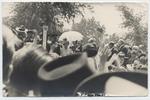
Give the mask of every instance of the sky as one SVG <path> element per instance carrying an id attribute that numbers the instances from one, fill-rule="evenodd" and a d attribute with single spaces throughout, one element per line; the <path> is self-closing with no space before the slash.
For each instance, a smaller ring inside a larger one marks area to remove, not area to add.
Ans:
<path id="1" fill-rule="evenodd" d="M 84 15 L 86 19 L 88 19 L 93 17 L 97 20 L 96 21 L 100 22 L 100 24 L 104 25 L 106 28 L 106 33 L 104 34 L 108 34 L 110 35 L 114 33 L 115 33 L 119 36 L 125 36 L 123 35 L 126 31 L 127 32 L 129 31 L 126 29 L 121 28 L 121 24 L 123 21 L 122 17 L 122 13 L 119 11 L 118 11 L 116 6 L 120 4 L 118 3 L 119 4 L 108 3 L 110 4 L 107 3 L 103 4 L 91 4 L 92 7 L 93 5 L 93 9 L 94 13 L 90 12 L 91 11 L 86 11 Z M 139 14 L 140 13 L 144 13 L 145 17 L 144 15 L 142 22 L 144 23 L 147 23 L 148 21 L 148 5 L 147 5 L 143 3 L 143 4 L 134 3 L 132 4 L 126 4 L 129 8 L 133 9 L 135 13 Z M 79 23 L 81 18 L 77 18 L 76 17 L 75 22 Z M 71 29 L 71 24 L 67 24 L 66 22 L 66 28 L 70 27 Z"/>
<path id="2" fill-rule="evenodd" d="M 84 17 L 87 19 L 94 17 L 96 21 L 100 22 L 100 24 L 104 25 L 106 29 L 105 35 L 106 34 L 111 35 L 111 34 L 115 33 L 119 36 L 124 36 L 124 33 L 129 31 L 126 29 L 121 28 L 121 24 L 123 21 L 122 16 L 120 15 L 122 15 L 120 11 L 118 11 L 116 5 L 120 5 L 120 3 L 100 3 L 94 4 L 94 3 L 89 5 L 93 6 L 93 12 L 94 10 L 93 14 L 91 11 L 87 10 L 84 11 Z M 148 5 L 144 3 L 125 3 L 129 8 L 133 9 L 134 13 L 143 13 L 144 15 L 142 22 L 145 23 L 149 22 L 148 21 Z M 2 6 L 2 16 L 4 17 L 12 15 L 10 14 L 12 7 L 13 7 L 11 3 L 3 3 Z M 68 29 L 71 30 L 72 24 L 73 23 L 66 23 L 68 22 L 64 23 L 64 29 Z M 80 22 L 81 18 L 82 17 L 76 17 L 75 19 L 75 23 L 76 23 Z"/>

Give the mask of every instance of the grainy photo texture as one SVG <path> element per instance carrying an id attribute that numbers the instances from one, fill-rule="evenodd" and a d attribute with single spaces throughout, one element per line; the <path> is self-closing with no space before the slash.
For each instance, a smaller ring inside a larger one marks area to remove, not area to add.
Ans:
<path id="1" fill-rule="evenodd" d="M 3 96 L 8 97 L 73 97 L 110 96 L 147 96 L 148 94 L 147 78 L 148 74 L 148 51 L 147 47 L 148 41 L 147 37 L 148 33 L 148 3 L 100 3 L 60 2 L 2 2 L 2 18 L 3 23 L 2 27 L 3 67 Z"/>

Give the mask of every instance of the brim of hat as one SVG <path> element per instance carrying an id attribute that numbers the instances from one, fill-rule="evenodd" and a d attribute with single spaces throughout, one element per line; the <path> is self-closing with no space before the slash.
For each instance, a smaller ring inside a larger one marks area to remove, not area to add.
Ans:
<path id="1" fill-rule="evenodd" d="M 23 30 L 23 31 L 18 28 L 14 29 L 19 32 L 27 32 L 28 30 L 27 29 Z"/>
<path id="2" fill-rule="evenodd" d="M 103 93 L 105 88 L 105 85 L 108 79 L 113 76 L 119 77 L 130 81 L 134 83 L 144 87 L 147 88 L 147 74 L 144 72 L 110 72 L 112 73 L 98 74 L 92 75 L 92 76 L 87 78 L 80 83 L 77 87 L 74 93 L 74 95 L 79 91 L 88 92 L 92 91 L 94 94 L 94 92 L 97 93 Z M 118 84 L 120 84 L 119 82 Z"/>
<path id="3" fill-rule="evenodd" d="M 24 30 L 28 33 L 35 33 L 31 30 Z"/>
<path id="4" fill-rule="evenodd" d="M 72 73 L 80 69 L 84 66 L 87 61 L 85 60 L 87 60 L 86 57 L 87 57 L 86 53 L 82 54 L 77 54 L 61 57 L 56 59 L 44 65 L 40 68 L 38 72 L 38 76 L 43 80 L 48 81 L 56 80 L 57 79 L 61 79 L 61 78 L 71 74 Z M 89 69 L 90 71 L 90 68 Z"/>

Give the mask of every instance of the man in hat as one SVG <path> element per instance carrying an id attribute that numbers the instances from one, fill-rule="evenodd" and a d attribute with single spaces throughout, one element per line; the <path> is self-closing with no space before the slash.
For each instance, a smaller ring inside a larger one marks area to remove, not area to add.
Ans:
<path id="1" fill-rule="evenodd" d="M 114 43 L 115 42 L 111 41 L 108 46 L 108 57 L 107 61 L 109 61 L 109 60 L 115 52 L 116 54 L 117 52 L 116 48 L 114 48 Z"/>
<path id="2" fill-rule="evenodd" d="M 26 34 L 27 30 L 24 25 L 20 25 L 22 26 L 16 28 L 16 31 L 18 38 L 22 40 L 22 41 L 26 41 L 25 40 L 27 36 L 27 32 Z"/>
<path id="3" fill-rule="evenodd" d="M 87 41 L 89 42 L 83 46 L 83 51 L 87 53 L 88 57 L 88 64 L 94 68 L 94 69 L 98 71 L 99 67 L 98 69 L 98 64 L 96 60 L 97 55 L 96 57 L 98 50 L 98 48 L 96 44 L 96 39 L 95 38 L 91 38 Z"/>
<path id="4" fill-rule="evenodd" d="M 121 49 L 124 47 L 125 43 L 126 42 L 122 39 L 121 38 L 118 42 L 119 43 L 116 43 L 115 47 L 117 51 L 118 49 L 118 53 L 123 50 Z"/>
<path id="5" fill-rule="evenodd" d="M 49 53 L 58 53 L 56 54 L 60 55 L 60 49 L 58 43 L 58 34 L 52 34 L 48 36 L 47 46 Z"/>
<path id="6" fill-rule="evenodd" d="M 27 34 L 25 41 L 26 42 L 33 42 L 35 35 L 34 31 L 33 30 L 29 30 L 26 32 Z"/>
<path id="7" fill-rule="evenodd" d="M 89 57 L 93 57 L 97 54 L 98 48 L 96 44 L 96 39 L 95 38 L 91 38 L 87 41 L 89 42 L 83 46 L 83 51 L 87 52 L 88 56 Z"/>

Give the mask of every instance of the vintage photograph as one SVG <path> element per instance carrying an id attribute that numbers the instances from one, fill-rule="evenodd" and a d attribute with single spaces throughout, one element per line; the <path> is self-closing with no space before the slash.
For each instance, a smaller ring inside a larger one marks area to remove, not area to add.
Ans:
<path id="1" fill-rule="evenodd" d="M 148 3 L 140 2 L 142 3 L 130 2 L 98 2 L 89 3 L 83 2 L 2 2 L 2 44 L 3 64 L 2 68 L 3 78 L 3 87 L 2 93 L 3 97 L 94 97 L 117 96 L 148 96 L 148 7 Z"/>

